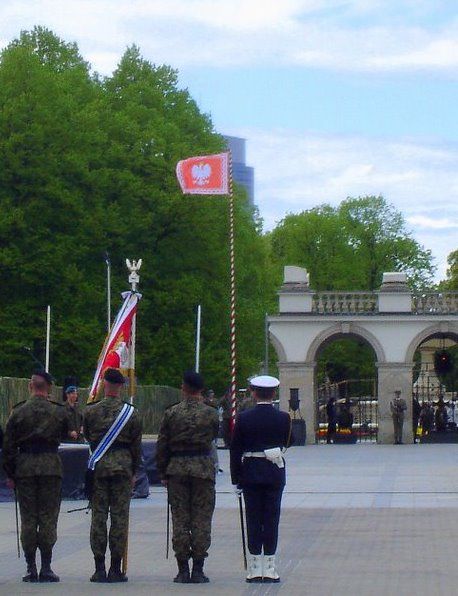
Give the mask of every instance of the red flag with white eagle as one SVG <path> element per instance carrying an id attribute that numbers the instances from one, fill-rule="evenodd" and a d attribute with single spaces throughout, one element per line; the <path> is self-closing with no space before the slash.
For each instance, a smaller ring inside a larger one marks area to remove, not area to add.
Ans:
<path id="1" fill-rule="evenodd" d="M 95 375 L 91 387 L 87 403 L 96 402 L 104 371 L 108 368 L 118 368 L 126 377 L 131 366 L 132 339 L 132 332 L 133 324 L 137 311 L 137 307 L 138 301 L 141 296 L 138 292 L 123 292 L 124 302 L 112 326 L 109 334 L 105 342 L 100 355 Z"/>
<path id="2" fill-rule="evenodd" d="M 206 194 L 227 195 L 230 191 L 230 178 L 229 169 L 230 165 L 229 152 L 205 156 L 192 157 L 178 162 L 176 169 L 177 176 L 182 192 L 186 194 Z"/>

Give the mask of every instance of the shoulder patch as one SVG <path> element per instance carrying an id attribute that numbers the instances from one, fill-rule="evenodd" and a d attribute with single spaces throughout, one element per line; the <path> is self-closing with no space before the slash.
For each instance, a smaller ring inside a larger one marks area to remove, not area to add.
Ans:
<path id="1" fill-rule="evenodd" d="M 23 404 L 26 403 L 27 400 L 23 400 L 19 402 L 12 407 L 12 409 L 14 409 Z"/>

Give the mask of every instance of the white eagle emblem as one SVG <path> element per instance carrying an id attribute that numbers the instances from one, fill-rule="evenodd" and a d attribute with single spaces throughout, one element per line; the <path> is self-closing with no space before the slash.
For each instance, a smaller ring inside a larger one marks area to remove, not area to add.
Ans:
<path id="1" fill-rule="evenodd" d="M 197 165 L 197 164 L 193 166 L 191 171 L 193 180 L 193 183 L 199 186 L 204 186 L 209 183 L 209 179 L 211 174 L 211 166 L 207 163 L 202 163 Z"/>

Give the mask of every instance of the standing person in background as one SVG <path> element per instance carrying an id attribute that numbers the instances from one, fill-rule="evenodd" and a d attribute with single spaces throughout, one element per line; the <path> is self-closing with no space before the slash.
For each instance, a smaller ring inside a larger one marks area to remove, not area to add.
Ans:
<path id="1" fill-rule="evenodd" d="M 69 438 L 64 441 L 66 442 L 83 443 L 84 441 L 82 429 L 83 417 L 78 405 L 78 391 L 76 385 L 70 385 L 63 388 L 63 400 L 69 417 L 72 421 L 72 425 L 75 430 Z"/>
<path id="2" fill-rule="evenodd" d="M 39 370 L 32 375 L 29 385 L 30 399 L 15 405 L 6 425 L 3 449 L 3 461 L 8 480 L 7 485 L 16 490 L 21 516 L 21 541 L 27 565 L 27 574 L 22 578 L 24 582 L 59 582 L 59 577 L 51 570 L 52 552 L 57 539 L 57 524 L 61 501 L 62 463 L 57 451 L 62 437 L 75 432 L 64 406 L 48 399 L 53 379 L 49 373 Z M 38 548 L 41 554 L 41 569 L 38 575 L 36 564 L 36 552 Z"/>
<path id="3" fill-rule="evenodd" d="M 248 410 L 256 406 L 256 401 L 252 394 L 250 390 L 249 387 L 241 397 L 238 408 L 238 413 Z"/>
<path id="4" fill-rule="evenodd" d="M 142 424 L 140 416 L 134 407 L 121 399 L 121 393 L 125 378 L 118 369 L 108 368 L 104 374 L 103 388 L 105 397 L 101 401 L 90 404 L 85 408 L 83 425 L 85 438 L 89 441 L 92 454 L 103 441 L 123 409 L 128 406 L 134 410 L 117 435 L 113 443 L 96 464 L 93 480 L 93 490 L 91 499 L 92 515 L 90 541 L 95 563 L 95 573 L 90 577 L 91 582 L 102 583 L 106 582 L 113 583 L 124 582 L 128 579 L 121 570 L 121 562 L 126 550 L 128 535 L 128 527 L 130 500 L 136 472 L 141 463 L 141 450 Z M 109 537 L 109 545 L 111 556 L 111 565 L 107 575 L 105 565 L 105 557 L 107 546 L 107 521 L 109 513 L 111 522 Z"/>
<path id="5" fill-rule="evenodd" d="M 231 440 L 231 427 L 232 409 L 232 405 L 230 391 L 229 389 L 220 400 L 220 406 L 222 409 L 222 431 L 224 444 L 225 448 L 229 448 Z"/>
<path id="6" fill-rule="evenodd" d="M 251 392 L 257 403 L 255 407 L 239 414 L 236 420 L 230 454 L 231 476 L 236 494 L 243 492 L 246 509 L 247 530 L 249 558 L 247 582 L 276 582 L 280 580 L 275 564 L 282 495 L 286 480 L 285 467 L 282 451 L 289 446 L 291 434 L 291 420 L 289 414 L 275 409 L 272 404 L 279 382 L 274 376 L 262 375 L 251 379 Z"/>
<path id="7" fill-rule="evenodd" d="M 417 396 L 414 395 L 412 405 L 412 424 L 413 438 L 413 442 L 416 443 L 418 424 L 419 424 L 420 416 L 422 408 L 420 404 Z"/>
<path id="8" fill-rule="evenodd" d="M 213 408 L 218 412 L 218 404 L 213 390 L 209 389 L 203 397 L 203 403 L 208 406 Z M 211 452 L 211 456 L 214 463 L 216 474 L 224 472 L 219 466 L 219 460 L 217 446 L 217 438 L 215 438 L 212 443 Z"/>
<path id="9" fill-rule="evenodd" d="M 337 418 L 337 414 L 336 407 L 335 403 L 336 401 L 334 397 L 330 397 L 326 405 L 326 410 L 328 423 L 327 432 L 327 443 L 330 444 L 334 440 L 336 432 Z"/>
<path id="10" fill-rule="evenodd" d="M 212 442 L 217 438 L 219 424 L 217 410 L 204 404 L 201 395 L 204 385 L 201 375 L 192 371 L 184 372 L 182 387 L 183 401 L 165 410 L 158 437 L 156 449 L 156 464 L 163 485 L 167 487 L 173 522 L 173 535 L 172 542 L 178 566 L 178 574 L 174 579 L 174 583 L 207 583 L 209 580 L 203 572 L 204 561 L 211 543 L 211 524 L 215 503 L 215 467 L 211 457 Z M 189 558 L 193 559 L 192 575 L 190 575 Z"/>
<path id="11" fill-rule="evenodd" d="M 405 400 L 401 396 L 401 391 L 397 389 L 394 393 L 395 397 L 390 403 L 390 408 L 392 416 L 394 429 L 394 444 L 403 444 L 402 439 L 403 427 L 405 411 L 407 410 L 407 406 Z"/>

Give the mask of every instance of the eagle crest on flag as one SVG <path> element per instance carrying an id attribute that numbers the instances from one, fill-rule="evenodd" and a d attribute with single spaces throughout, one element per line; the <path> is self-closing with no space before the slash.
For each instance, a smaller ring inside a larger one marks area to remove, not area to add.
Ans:
<path id="1" fill-rule="evenodd" d="M 192 174 L 193 180 L 197 185 L 202 186 L 208 184 L 211 174 L 212 170 L 211 166 L 207 163 L 203 163 L 201 164 L 197 164 L 192 167 Z"/>

